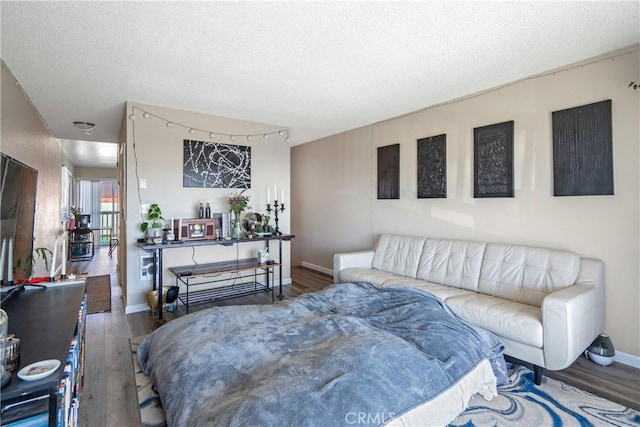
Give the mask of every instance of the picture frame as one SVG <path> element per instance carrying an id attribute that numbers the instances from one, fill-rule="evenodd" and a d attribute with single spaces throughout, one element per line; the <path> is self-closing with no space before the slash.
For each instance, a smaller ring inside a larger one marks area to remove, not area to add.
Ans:
<path id="1" fill-rule="evenodd" d="M 612 130 L 612 104 L 611 99 L 594 103 L 552 112 L 553 162 L 554 196 L 614 195 L 613 167 Z"/>
<path id="2" fill-rule="evenodd" d="M 447 198 L 446 172 L 446 133 L 417 140 L 417 198 Z"/>
<path id="3" fill-rule="evenodd" d="M 377 148 L 377 164 L 378 192 L 377 197 L 379 200 L 390 199 L 400 199 L 400 193 L 399 183 L 400 177 L 400 144 L 394 144 Z"/>
<path id="4" fill-rule="evenodd" d="M 251 188 L 251 147 L 247 146 L 190 140 L 184 139 L 183 144 L 183 187 L 216 188 L 239 188 L 246 189 Z"/>
<path id="5" fill-rule="evenodd" d="M 486 126 L 474 128 L 474 198 L 487 198 L 514 197 L 514 190 L 513 183 L 514 179 L 513 160 L 514 121 L 507 121 Z"/>

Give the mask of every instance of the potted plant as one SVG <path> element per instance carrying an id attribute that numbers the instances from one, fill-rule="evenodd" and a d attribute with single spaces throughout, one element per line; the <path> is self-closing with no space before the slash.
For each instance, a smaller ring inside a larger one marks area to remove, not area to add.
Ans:
<path id="1" fill-rule="evenodd" d="M 140 225 L 140 228 L 143 233 L 146 233 L 148 239 L 150 239 L 154 241 L 159 238 L 161 241 L 162 237 L 162 230 L 164 223 L 164 219 L 162 215 L 160 207 L 155 202 L 149 206 L 147 213 L 147 221 L 143 221 Z"/>
<path id="2" fill-rule="evenodd" d="M 52 251 L 50 249 L 42 247 L 38 247 L 26 252 L 25 257 L 24 264 L 22 258 L 18 259 L 16 265 L 16 269 L 23 271 L 23 275 L 27 282 L 34 279 L 34 275 L 36 270 L 35 266 L 38 259 L 42 259 L 44 262 L 46 271 L 49 271 L 49 257 L 53 255 Z"/>

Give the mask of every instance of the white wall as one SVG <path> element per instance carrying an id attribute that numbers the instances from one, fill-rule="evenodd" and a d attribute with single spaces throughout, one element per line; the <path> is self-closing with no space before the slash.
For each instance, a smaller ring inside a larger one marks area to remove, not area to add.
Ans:
<path id="1" fill-rule="evenodd" d="M 62 165 L 66 166 L 73 173 L 74 167 L 65 155 L 59 140 L 51 135 L 49 131 L 43 123 L 37 111 L 19 88 L 17 82 L 4 62 L 2 62 L 1 81 L 1 142 L 0 151 L 37 170 L 38 174 L 36 201 L 34 239 L 34 247 L 44 247 L 52 249 L 55 236 L 63 233 L 63 226 L 61 222 L 61 208 L 62 192 L 61 187 Z M 48 276 L 42 261 L 37 261 L 36 266 L 35 276 Z"/>
<path id="2" fill-rule="evenodd" d="M 331 269 L 333 253 L 370 248 L 378 234 L 388 232 L 450 238 L 518 243 L 571 250 L 585 256 L 604 259 L 606 267 L 607 295 L 605 332 L 611 335 L 616 350 L 640 356 L 639 186 L 640 92 L 628 88 L 629 81 L 640 79 L 638 47 L 607 59 L 524 81 L 467 99 L 439 106 L 295 147 L 292 151 L 293 215 L 292 226 L 298 237 L 292 244 L 294 265 L 304 262 Z M 614 196 L 553 197 L 551 114 L 555 111 L 600 101 L 612 99 L 613 118 Z M 515 120 L 514 150 L 515 198 L 473 199 L 473 127 Z M 443 134 L 447 135 L 447 199 L 417 199 L 416 139 Z M 400 143 L 400 200 L 377 200 L 376 147 Z"/>
<path id="3" fill-rule="evenodd" d="M 127 117 L 133 110 L 137 117 L 134 121 L 126 120 L 126 195 L 123 210 L 127 214 L 122 228 L 126 234 L 124 243 L 119 248 L 126 247 L 126 305 L 130 312 L 145 303 L 144 295 L 151 289 L 151 281 L 139 281 L 140 256 L 145 252 L 135 246 L 136 239 L 142 236 L 139 226 L 143 218 L 140 212 L 140 204 L 159 203 L 164 219 L 197 217 L 198 201 L 211 202 L 212 212 L 228 212 L 227 196 L 240 189 L 198 188 L 182 187 L 183 139 L 210 141 L 209 133 L 188 134 L 188 130 L 180 127 L 168 128 L 165 121 L 154 118 L 144 119 L 141 111 L 132 109 L 136 107 L 167 120 L 198 129 L 213 131 L 219 134 L 261 134 L 282 129 L 276 126 L 129 102 L 127 106 Z M 254 138 L 251 142 L 242 137 L 233 142 L 220 136 L 214 141 L 251 147 L 251 188 L 246 192 L 250 197 L 250 211 L 266 213 L 267 186 L 284 188 L 286 203 L 290 201 L 290 146 L 281 136 L 273 135 L 268 139 Z M 195 261 L 199 263 L 236 259 L 238 247 L 240 258 L 255 257 L 256 251 L 264 246 L 261 241 L 232 247 L 218 246 L 168 249 L 164 251 L 164 285 L 174 285 L 174 279 L 167 269 L 172 266 L 191 265 Z M 290 256 L 289 243 L 283 243 L 283 283 L 290 281 Z M 280 229 L 286 233 L 290 232 L 290 209 L 286 209 L 280 217 Z M 147 180 L 147 188 L 138 190 L 138 178 Z M 272 258 L 277 251 L 277 243 L 271 243 Z"/>

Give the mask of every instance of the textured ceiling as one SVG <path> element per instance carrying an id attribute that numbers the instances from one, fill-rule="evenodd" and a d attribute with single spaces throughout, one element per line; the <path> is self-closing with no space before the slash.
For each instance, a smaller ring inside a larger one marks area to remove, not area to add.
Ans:
<path id="1" fill-rule="evenodd" d="M 292 146 L 505 84 L 640 42 L 640 2 L 400 2 L 70 2 L 1 2 L 1 56 L 58 139 L 116 142 L 126 100 L 266 123 L 289 128 Z M 86 136 L 71 124 L 75 119 L 98 124 L 92 136 Z"/>

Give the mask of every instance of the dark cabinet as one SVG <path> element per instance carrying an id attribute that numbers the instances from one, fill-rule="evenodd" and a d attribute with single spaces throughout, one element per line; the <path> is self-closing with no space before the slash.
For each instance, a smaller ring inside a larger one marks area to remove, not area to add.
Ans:
<path id="1" fill-rule="evenodd" d="M 2 426 L 23 425 L 73 426 L 78 424 L 79 398 L 82 386 L 83 378 L 86 307 L 85 283 L 53 286 L 46 289 L 30 288 L 17 292 L 4 302 L 2 307 L 7 313 L 9 321 L 9 332 L 20 339 L 20 361 L 18 369 L 12 375 L 10 383 L 1 390 L 2 421 Z M 57 358 L 62 364 L 53 374 L 35 381 L 25 381 L 17 378 L 17 371 L 35 362 Z"/>

